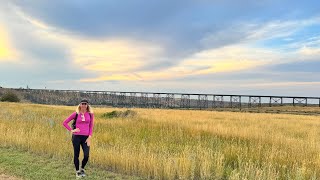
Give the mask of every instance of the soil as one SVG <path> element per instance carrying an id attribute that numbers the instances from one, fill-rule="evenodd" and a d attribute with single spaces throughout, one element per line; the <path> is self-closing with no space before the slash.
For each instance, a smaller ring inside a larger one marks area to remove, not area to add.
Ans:
<path id="1" fill-rule="evenodd" d="M 10 176 L 4 174 L 0 174 L 0 180 L 21 180 L 21 179 L 16 177 Z"/>

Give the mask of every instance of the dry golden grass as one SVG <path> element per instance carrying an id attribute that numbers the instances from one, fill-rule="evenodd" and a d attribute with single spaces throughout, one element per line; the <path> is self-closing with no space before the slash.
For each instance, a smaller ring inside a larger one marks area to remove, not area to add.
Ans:
<path id="1" fill-rule="evenodd" d="M 239 112 L 224 112 L 185 110 L 135 109 L 137 116 L 132 118 L 125 118 L 103 119 L 101 115 L 106 112 L 122 109 L 108 108 L 95 108 L 95 124 L 90 161 L 92 165 L 125 174 L 137 175 L 148 178 L 161 179 L 320 179 L 320 125 L 319 117 L 315 116 L 243 113 Z M 61 158 L 72 158 L 71 136 L 62 125 L 62 121 L 74 111 L 75 107 L 54 106 L 8 103 L 0 103 L 0 140 L 2 146 L 9 146 L 28 150 L 37 154 L 48 154 Z"/>

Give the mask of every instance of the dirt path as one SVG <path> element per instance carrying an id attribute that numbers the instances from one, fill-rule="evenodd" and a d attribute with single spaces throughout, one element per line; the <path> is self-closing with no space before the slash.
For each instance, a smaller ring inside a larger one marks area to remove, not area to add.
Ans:
<path id="1" fill-rule="evenodd" d="M 10 176 L 4 174 L 0 174 L 0 180 L 21 180 L 21 179 L 16 177 Z"/>

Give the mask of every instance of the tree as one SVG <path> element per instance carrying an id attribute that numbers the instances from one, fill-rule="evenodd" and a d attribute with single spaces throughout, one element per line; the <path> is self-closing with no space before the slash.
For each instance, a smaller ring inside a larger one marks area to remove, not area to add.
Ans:
<path id="1" fill-rule="evenodd" d="M 6 92 L 0 99 L 0 101 L 15 102 L 20 102 L 20 100 L 18 96 L 14 93 L 10 91 Z"/>

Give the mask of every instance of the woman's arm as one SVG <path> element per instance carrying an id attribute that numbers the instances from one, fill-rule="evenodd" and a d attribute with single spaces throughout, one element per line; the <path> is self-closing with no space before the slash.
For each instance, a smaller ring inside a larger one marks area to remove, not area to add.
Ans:
<path id="1" fill-rule="evenodd" d="M 63 121 L 63 125 L 67 130 L 72 131 L 72 129 L 68 124 L 69 122 L 75 118 L 76 114 L 76 112 L 75 112 L 71 114 L 68 118 Z"/>
<path id="2" fill-rule="evenodd" d="M 89 138 L 91 138 L 94 124 L 94 115 L 92 112 L 91 117 L 91 118 L 89 126 Z"/>

